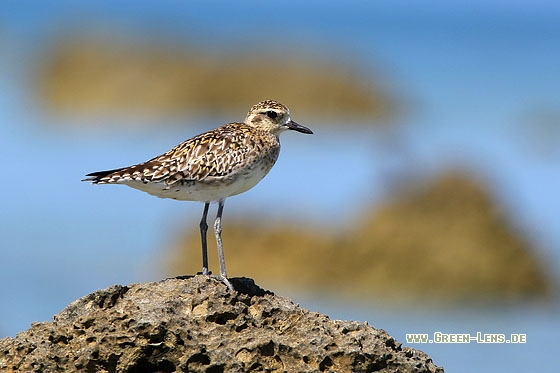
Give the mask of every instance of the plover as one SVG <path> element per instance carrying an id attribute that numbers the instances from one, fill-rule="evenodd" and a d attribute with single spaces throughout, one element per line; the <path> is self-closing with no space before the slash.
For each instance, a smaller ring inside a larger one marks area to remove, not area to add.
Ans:
<path id="1" fill-rule="evenodd" d="M 245 192 L 255 186 L 271 169 L 277 160 L 280 149 L 279 135 L 286 130 L 292 130 L 307 134 L 313 133 L 310 129 L 291 120 L 289 108 L 278 102 L 273 100 L 265 100 L 253 106 L 249 111 L 244 121 L 227 124 L 194 137 L 179 144 L 167 152 L 142 163 L 117 169 L 89 173 L 83 181 L 89 181 L 95 184 L 123 184 L 161 198 L 204 202 L 204 207 L 200 226 L 202 249 L 203 275 L 209 275 L 206 236 L 208 228 L 207 218 L 210 202 L 219 202 L 214 227 L 220 266 L 220 278 L 232 292 L 233 288 L 227 277 L 221 234 L 222 230 L 221 222 L 225 198 Z"/>

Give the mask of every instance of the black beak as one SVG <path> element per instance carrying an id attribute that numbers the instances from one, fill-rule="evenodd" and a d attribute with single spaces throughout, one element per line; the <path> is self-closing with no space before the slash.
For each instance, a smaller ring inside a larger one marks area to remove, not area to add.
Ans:
<path id="1" fill-rule="evenodd" d="M 295 122 L 291 120 L 286 124 L 286 125 L 288 129 L 297 131 L 302 133 L 309 134 L 313 134 L 313 133 L 310 129 Z"/>

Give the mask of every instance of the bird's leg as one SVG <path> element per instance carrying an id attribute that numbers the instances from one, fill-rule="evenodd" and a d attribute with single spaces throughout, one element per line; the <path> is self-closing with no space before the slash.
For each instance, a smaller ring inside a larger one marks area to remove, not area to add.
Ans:
<path id="1" fill-rule="evenodd" d="M 220 276 L 221 281 L 225 283 L 229 290 L 234 291 L 233 287 L 227 278 L 227 274 L 226 271 L 224 254 L 221 236 L 222 229 L 221 224 L 223 209 L 224 205 L 224 201 L 222 198 L 219 202 L 217 214 L 214 226 L 214 230 L 216 239 L 218 252 L 220 267 Z"/>
<path id="2" fill-rule="evenodd" d="M 209 275 L 208 265 L 207 242 L 207 234 L 208 226 L 206 221 L 209 207 L 210 203 L 206 202 L 205 204 L 202 218 L 200 222 L 200 227 L 202 247 L 202 258 L 203 264 L 202 275 Z"/>

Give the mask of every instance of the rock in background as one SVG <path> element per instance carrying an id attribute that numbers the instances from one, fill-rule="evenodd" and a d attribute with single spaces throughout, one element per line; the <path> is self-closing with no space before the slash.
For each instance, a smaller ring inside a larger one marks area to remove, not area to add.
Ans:
<path id="1" fill-rule="evenodd" d="M 422 185 L 411 184 L 407 191 L 396 192 L 393 197 L 379 208 L 354 219 L 356 223 L 344 231 L 327 230 L 306 226 L 254 221 L 228 222 L 223 234 L 227 249 L 228 272 L 232 274 L 241 273 L 290 289 L 310 289 L 332 295 L 338 290 L 339 295 L 361 300 L 415 302 L 427 305 L 438 303 L 498 303 L 540 299 L 546 299 L 553 294 L 553 282 L 543 262 L 527 240 L 515 230 L 483 185 L 474 178 L 458 172 L 450 172 Z M 200 234 L 195 228 L 178 243 L 169 262 L 170 274 L 193 273 L 200 263 Z M 215 248 L 208 250 L 214 262 Z M 210 268 L 219 268 L 213 262 Z"/>
<path id="2" fill-rule="evenodd" d="M 355 66 L 346 66 L 326 58 L 308 57 L 305 53 L 280 55 L 257 53 L 224 54 L 199 47 L 169 44 L 100 39 L 83 37 L 70 40 L 62 40 L 46 55 L 42 66 L 38 71 L 37 93 L 45 108 L 57 113 L 83 114 L 121 113 L 148 114 L 162 116 L 199 113 L 217 115 L 224 114 L 237 116 L 255 103 L 267 98 L 278 100 L 288 105 L 296 102 L 299 115 L 311 115 L 315 117 L 347 120 L 367 119 L 368 123 L 388 118 L 394 114 L 395 103 L 383 90 L 380 84 L 375 86 L 368 84 Z"/>

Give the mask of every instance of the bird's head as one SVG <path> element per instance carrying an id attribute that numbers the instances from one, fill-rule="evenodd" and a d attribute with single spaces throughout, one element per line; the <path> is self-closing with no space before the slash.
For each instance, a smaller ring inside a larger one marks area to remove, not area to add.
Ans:
<path id="1" fill-rule="evenodd" d="M 313 133 L 310 129 L 291 120 L 289 108 L 278 102 L 273 100 L 266 100 L 260 102 L 252 107 L 249 111 L 245 120 L 246 124 L 257 127 L 277 135 L 286 130 L 294 130 L 302 133 L 309 134 Z"/>

